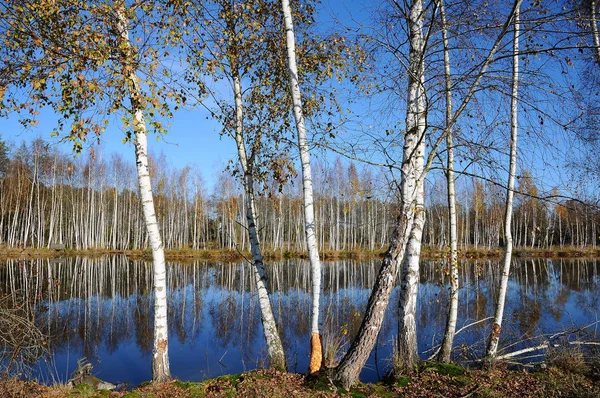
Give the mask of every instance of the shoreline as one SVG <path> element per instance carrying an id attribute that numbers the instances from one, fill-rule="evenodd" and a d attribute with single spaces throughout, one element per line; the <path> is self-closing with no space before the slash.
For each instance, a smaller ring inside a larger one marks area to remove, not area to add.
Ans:
<path id="1" fill-rule="evenodd" d="M 0 247 L 0 260 L 13 259 L 37 259 L 61 257 L 100 257 L 108 255 L 124 255 L 133 259 L 139 259 L 152 260 L 151 250 L 68 249 L 60 250 L 41 248 L 18 248 Z M 189 260 L 241 261 L 252 257 L 249 252 L 241 252 L 225 249 L 165 249 L 166 261 Z M 600 247 L 565 247 L 561 248 L 530 249 L 522 248 L 513 250 L 513 257 L 522 258 L 600 258 Z M 322 261 L 349 260 L 369 260 L 381 258 L 385 255 L 385 249 L 371 250 L 325 250 L 319 253 Z M 459 250 L 458 257 L 466 260 L 489 259 L 501 259 L 503 255 L 503 249 L 499 248 L 491 249 L 478 249 L 471 248 Z M 267 249 L 263 251 L 264 260 L 309 259 L 306 252 L 291 250 L 277 250 Z M 421 253 L 421 259 L 434 260 L 442 260 L 448 257 L 449 251 L 424 246 Z"/>

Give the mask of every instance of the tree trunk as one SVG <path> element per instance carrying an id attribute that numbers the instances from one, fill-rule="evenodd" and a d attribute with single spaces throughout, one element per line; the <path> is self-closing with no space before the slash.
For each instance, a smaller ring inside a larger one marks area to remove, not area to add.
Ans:
<path id="1" fill-rule="evenodd" d="M 413 164 L 412 168 L 414 175 L 416 195 L 416 206 L 414 220 L 407 249 L 407 255 L 402 268 L 400 284 L 398 339 L 398 351 L 395 366 L 397 371 L 403 368 L 412 368 L 418 360 L 416 320 L 416 308 L 419 280 L 419 264 L 421 248 L 421 242 L 425 218 L 424 193 L 424 185 L 422 177 L 424 170 L 425 131 L 426 123 L 424 76 L 424 61 L 425 41 L 423 35 L 423 0 L 414 0 L 411 5 L 407 21 L 409 29 L 409 41 L 410 45 L 409 62 L 408 98 L 406 119 L 407 139 L 409 135 L 414 137 L 416 150 L 408 161 Z"/>
<path id="2" fill-rule="evenodd" d="M 422 201 L 422 169 L 417 167 L 423 161 L 423 148 L 419 143 L 422 137 L 424 124 L 424 113 L 419 113 L 419 103 L 423 99 L 418 94 L 421 88 L 421 76 L 409 73 L 409 102 L 407 108 L 407 126 L 403 151 L 401 191 L 401 213 L 397 219 L 391 238 L 390 246 L 385 255 L 369 300 L 361 326 L 348 351 L 334 372 L 334 378 L 342 383 L 343 387 L 348 388 L 359 380 L 359 374 L 367 360 L 376 341 L 396 278 L 399 265 L 403 260 L 410 238 L 415 244 L 422 231 L 416 235 L 411 234 L 413 227 L 422 228 L 422 224 L 414 219 L 421 216 L 424 221 L 424 215 L 416 216 L 422 210 L 417 208 Z M 422 38 L 422 34 L 418 33 L 416 37 L 413 29 L 417 32 L 422 25 L 422 0 L 416 0 L 411 8 L 411 17 L 421 23 L 411 27 L 411 69 L 417 72 L 422 65 L 415 49 L 422 49 L 423 41 L 415 44 L 413 40 Z M 404 276 L 413 286 L 415 274 Z M 410 310 L 412 303 L 408 302 L 403 307 Z M 408 297 L 413 299 L 413 290 Z M 404 325 L 408 324 L 406 315 Z"/>
<path id="3" fill-rule="evenodd" d="M 518 54 L 519 50 L 519 28 L 520 5 L 515 9 L 514 22 L 512 87 L 511 110 L 511 126 L 510 159 L 506 205 L 504 222 L 505 226 L 505 248 L 500 287 L 495 308 L 494 321 L 490 335 L 486 355 L 488 359 L 492 359 L 496 357 L 501 328 L 511 263 L 513 243 L 511 228 L 513 205 L 513 194 L 515 183 L 517 152 L 518 120 L 518 96 L 519 62 Z"/>
<path id="4" fill-rule="evenodd" d="M 444 0 L 439 0 L 439 6 L 442 25 L 442 32 L 444 51 L 444 59 L 446 94 L 446 130 L 447 136 L 446 140 L 447 148 L 447 192 L 449 223 L 449 236 L 450 256 L 448 260 L 449 264 L 450 279 L 449 302 L 448 313 L 444 336 L 438 357 L 439 362 L 449 363 L 451 358 L 451 354 L 456 328 L 458 309 L 458 287 L 457 226 L 456 202 L 454 172 L 454 154 L 452 124 L 452 89 L 450 63 L 449 46 L 447 34 L 447 28 L 444 4 Z"/>
<path id="5" fill-rule="evenodd" d="M 302 179 L 306 244 L 308 249 L 311 268 L 312 286 L 311 337 L 311 347 L 309 371 L 312 375 L 322 368 L 322 351 L 320 311 L 321 277 L 321 267 L 317 243 L 315 227 L 314 204 L 310 156 L 303 113 L 301 95 L 299 84 L 295 50 L 295 38 L 289 0 L 282 0 L 282 7 L 285 23 L 288 64 L 294 116 L 296 123 L 297 136 L 302 168 Z"/>
<path id="6" fill-rule="evenodd" d="M 593 35 L 593 39 L 595 48 L 596 61 L 600 64 L 600 35 L 598 30 L 596 9 L 597 1 L 595 0 L 591 0 L 590 4 L 591 12 L 591 23 Z"/>
<path id="7" fill-rule="evenodd" d="M 343 384 L 344 388 L 348 388 L 358 381 L 360 372 L 365 364 L 376 341 L 396 278 L 399 264 L 403 259 L 407 244 L 413 224 L 414 216 L 414 193 L 412 198 L 408 197 L 409 190 L 402 189 L 408 200 L 402 204 L 402 212 L 396 221 L 389 248 L 385 255 L 366 308 L 364 317 L 358 332 L 349 349 L 334 372 L 334 378 Z M 405 145 L 405 154 L 407 153 Z"/>
<path id="8" fill-rule="evenodd" d="M 147 147 L 147 130 L 139 100 L 141 95 L 138 79 L 135 73 L 135 69 L 131 68 L 133 57 L 127 27 L 128 22 L 121 8 L 117 12 L 118 19 L 117 26 L 120 44 L 128 55 L 122 61 L 124 71 L 128 73 L 131 109 L 134 119 L 136 162 L 139 187 L 146 227 L 151 246 L 154 270 L 154 341 L 152 365 L 152 376 L 154 382 L 167 382 L 170 378 L 168 351 L 167 295 L 165 258 L 163 245 L 156 217 L 148 164 Z"/>
<path id="9" fill-rule="evenodd" d="M 252 165 L 248 161 L 243 134 L 243 109 L 241 85 L 239 76 L 234 71 L 234 89 L 236 116 L 236 132 L 235 136 L 240 164 L 244 175 L 243 184 L 246 197 L 246 214 L 252 258 L 252 266 L 256 283 L 263 327 L 267 346 L 269 366 L 274 369 L 285 371 L 286 367 L 285 356 L 275 320 L 268 292 L 265 273 L 256 220 L 256 210 L 253 186 L 253 174 Z"/>

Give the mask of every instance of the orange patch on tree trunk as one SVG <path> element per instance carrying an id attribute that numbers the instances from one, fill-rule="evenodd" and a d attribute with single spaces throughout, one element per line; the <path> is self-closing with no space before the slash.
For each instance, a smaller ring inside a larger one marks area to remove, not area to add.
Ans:
<path id="1" fill-rule="evenodd" d="M 311 334 L 311 352 L 309 369 L 309 373 L 313 374 L 317 372 L 321 369 L 322 363 L 322 347 L 320 334 L 317 332 Z"/>
<path id="2" fill-rule="evenodd" d="M 500 336 L 501 328 L 497 323 L 495 323 L 492 328 L 492 332 L 494 337 L 498 338 Z"/>

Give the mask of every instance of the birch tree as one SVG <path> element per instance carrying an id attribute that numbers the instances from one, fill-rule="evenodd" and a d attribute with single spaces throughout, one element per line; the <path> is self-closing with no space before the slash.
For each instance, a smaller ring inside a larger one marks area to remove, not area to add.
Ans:
<path id="1" fill-rule="evenodd" d="M 598 27 L 597 10 L 597 0 L 590 0 L 589 6 L 591 19 L 590 24 L 591 22 L 592 33 L 595 52 L 596 61 L 600 66 L 600 35 Z"/>
<path id="2" fill-rule="evenodd" d="M 518 123 L 518 99 L 519 77 L 519 44 L 520 26 L 519 22 L 520 8 L 520 4 L 516 7 L 513 28 L 513 43 L 511 105 L 511 121 L 510 156 L 508 178 L 506 202 L 504 221 L 504 244 L 505 244 L 500 285 L 494 311 L 494 318 L 486 352 L 487 359 L 494 359 L 497 354 L 497 350 L 500 336 L 509 277 L 512 258 L 513 241 L 512 232 L 512 223 L 513 199 L 515 184 L 517 153 Z"/>
<path id="3" fill-rule="evenodd" d="M 420 235 L 419 230 L 411 237 L 413 227 L 422 228 L 418 221 L 414 222 L 421 210 L 423 182 L 436 154 L 438 148 L 446 137 L 445 133 L 435 139 L 426 161 L 421 161 L 425 154 L 420 152 L 421 140 L 425 140 L 426 110 L 419 107 L 425 93 L 419 85 L 424 73 L 418 68 L 423 68 L 424 59 L 419 59 L 414 52 L 424 57 L 426 47 L 422 30 L 424 19 L 423 4 L 421 0 L 416 0 L 410 3 L 410 8 L 405 13 L 401 4 L 394 2 L 392 7 L 398 7 L 399 15 L 406 15 L 408 20 L 410 52 L 408 100 L 406 114 L 406 130 L 403 135 L 404 141 L 400 187 L 400 214 L 396 220 L 389 247 L 385 255 L 369 300 L 362 323 L 349 349 L 336 369 L 334 377 L 346 388 L 358 381 L 360 371 L 364 365 L 377 338 L 398 270 L 398 265 L 403 259 L 410 239 L 414 245 L 413 254 L 418 256 Z M 406 274 L 402 276 L 402 288 L 408 287 L 408 292 L 401 292 L 400 304 L 401 314 L 399 344 L 400 352 L 407 355 L 399 358 L 402 362 L 398 368 L 409 366 L 418 360 L 416 346 L 408 346 L 407 342 L 416 341 L 416 297 L 419 274 L 418 266 L 405 267 Z M 480 62 L 450 123 L 444 130 L 449 132 L 469 104 L 494 58 L 502 40 L 512 23 L 515 10 L 522 0 L 515 0 L 513 7 L 484 59 Z M 397 58 L 398 47 L 383 43 L 382 45 Z"/>
<path id="4" fill-rule="evenodd" d="M 298 69 L 296 63 L 296 48 L 292 16 L 290 8 L 289 0 L 282 0 L 281 3 L 284 19 L 286 34 L 287 58 L 289 73 L 289 83 L 291 92 L 294 116 L 296 124 L 298 146 L 301 162 L 304 211 L 305 234 L 311 268 L 312 307 L 311 312 L 311 347 L 309 373 L 313 374 L 322 368 L 322 351 L 320 311 L 321 276 L 321 266 L 319 256 L 315 225 L 314 202 L 312 183 L 312 176 L 309 150 L 302 104 L 301 92 L 298 77 Z"/>
<path id="5" fill-rule="evenodd" d="M 349 349 L 336 369 L 334 377 L 346 388 L 357 382 L 361 370 L 368 358 L 378 335 L 395 281 L 399 266 L 403 260 L 409 240 L 420 238 L 419 232 L 412 234 L 419 202 L 417 198 L 419 194 L 419 167 L 422 167 L 423 152 L 419 142 L 424 132 L 424 113 L 418 111 L 423 98 L 420 94 L 422 78 L 418 73 L 423 67 L 418 51 L 423 49 L 422 23 L 423 14 L 422 1 L 418 0 L 411 3 L 410 16 L 416 24 L 410 32 L 411 58 L 411 67 L 418 74 L 409 76 L 409 101 L 406 119 L 407 127 L 404 139 L 400 200 L 401 211 L 396 221 L 392 235 L 390 246 L 386 252 L 368 303 L 360 328 Z M 406 274 L 403 284 L 407 285 L 418 283 L 418 264 L 416 273 Z M 405 308 L 410 312 L 414 310 L 415 302 L 406 302 Z M 420 247 L 413 246 L 413 254 L 417 254 Z M 403 323 L 409 327 L 413 317 Z M 406 298 L 412 299 L 410 291 Z M 417 229 L 421 226 L 417 221 Z M 408 348 L 416 352 L 416 348 Z"/>
<path id="6" fill-rule="evenodd" d="M 248 233 L 252 258 L 251 264 L 257 289 L 265 340 L 267 344 L 269 367 L 285 371 L 286 367 L 285 355 L 278 330 L 269 295 L 259 234 L 258 220 L 259 216 L 256 204 L 256 186 L 261 183 L 265 184 L 267 173 L 273 175 L 281 187 L 294 169 L 283 152 L 280 138 L 284 130 L 279 118 L 282 112 L 282 96 L 277 92 L 281 85 L 282 64 L 277 60 L 278 50 L 273 41 L 274 34 L 272 17 L 273 10 L 269 3 L 262 0 L 246 2 L 224 0 L 204 3 L 191 8 L 190 13 L 196 21 L 206 19 L 206 27 L 199 25 L 190 31 L 186 37 L 189 47 L 188 61 L 194 70 L 188 76 L 189 82 L 202 84 L 203 75 L 207 73 L 215 80 L 226 80 L 231 90 L 231 97 L 214 91 L 209 94 L 216 99 L 217 108 L 211 112 L 223 125 L 223 134 L 232 136 L 237 146 L 238 167 L 233 167 L 234 174 L 239 175 L 243 187 L 245 208 L 243 216 L 246 220 L 245 227 Z M 206 41 L 200 38 L 209 37 Z"/>
<path id="7" fill-rule="evenodd" d="M 231 77 L 233 81 L 233 90 L 235 106 L 235 139 L 238 151 L 238 156 L 242 174 L 242 181 L 245 193 L 247 226 L 249 234 L 253 265 L 263 327 L 268 350 L 269 366 L 275 369 L 286 371 L 285 355 L 275 320 L 266 284 L 267 283 L 258 233 L 257 219 L 254 188 L 254 159 L 261 146 L 262 130 L 258 130 L 254 138 L 253 151 L 248 159 L 244 134 L 244 112 L 240 72 L 239 73 L 241 59 L 237 57 L 240 53 L 238 41 L 239 34 L 235 23 L 239 21 L 236 15 L 240 15 L 240 11 L 236 7 L 242 7 L 236 3 L 231 9 L 228 8 L 229 4 L 223 3 L 225 7 L 223 13 L 226 23 L 226 31 L 228 42 L 227 52 L 229 60 Z"/>
<path id="8" fill-rule="evenodd" d="M 419 266 L 422 238 L 425 219 L 424 192 L 424 182 L 421 178 L 424 172 L 425 138 L 427 119 L 425 79 L 425 57 L 426 41 L 423 34 L 424 14 L 423 4 L 422 0 L 416 0 L 411 3 L 407 19 L 409 34 L 408 97 L 406 112 L 406 122 L 405 155 L 404 160 L 412 163 L 411 170 L 412 176 L 404 176 L 410 196 L 414 201 L 409 202 L 414 208 L 414 219 L 407 245 L 406 254 L 401 270 L 399 309 L 398 342 L 396 368 L 412 368 L 418 359 L 417 345 L 416 312 L 417 298 L 420 275 Z M 406 153 L 408 145 L 410 152 Z"/>
<path id="9" fill-rule="evenodd" d="M 441 21 L 441 30 L 443 43 L 444 61 L 444 68 L 446 103 L 446 110 L 445 117 L 446 127 L 447 167 L 446 171 L 448 211 L 449 229 L 448 233 L 449 239 L 449 247 L 450 251 L 448 259 L 448 263 L 450 277 L 449 302 L 447 320 L 443 339 L 438 357 L 439 362 L 449 363 L 456 329 L 458 309 L 458 240 L 455 183 L 454 170 L 454 151 L 452 125 L 453 112 L 452 105 L 452 87 L 450 61 L 448 33 L 447 26 L 444 0 L 439 0 L 439 9 Z"/>
<path id="10" fill-rule="evenodd" d="M 158 83 L 157 74 L 169 76 L 169 71 L 161 67 L 166 51 L 159 46 L 174 44 L 172 35 L 177 29 L 169 24 L 167 9 L 156 2 L 128 5 L 123 1 L 115 2 L 59 1 L 51 2 L 33 1 L 7 3 L 0 7 L 2 26 L 2 56 L 9 60 L 2 72 L 3 79 L 9 83 L 4 87 L 3 102 L 5 109 L 20 111 L 22 124 L 36 124 L 35 117 L 44 106 L 51 107 L 60 119 L 52 134 L 61 135 L 73 142 L 75 152 L 81 151 L 85 141 L 101 135 L 113 114 L 123 115 L 127 131 L 125 141 L 134 141 L 139 187 L 146 227 L 153 255 L 155 308 L 153 357 L 152 361 L 153 381 L 164 382 L 170 378 L 168 355 L 166 275 L 163 246 L 156 219 L 147 158 L 147 133 L 151 130 L 161 133 L 166 131 L 160 119 L 172 116 L 170 104 L 180 102 L 181 96 Z M 165 31 L 158 30 L 157 26 L 169 26 Z M 144 80 L 139 76 L 143 72 Z"/>
<path id="11" fill-rule="evenodd" d="M 116 30 L 118 35 L 117 46 L 122 50 L 120 62 L 123 74 L 126 79 L 130 103 L 130 111 L 133 116 L 134 141 L 139 187 L 146 226 L 152 251 L 154 271 L 154 336 L 152 370 L 153 381 L 160 382 L 166 382 L 170 377 L 168 350 L 167 297 L 166 274 L 166 269 L 164 249 L 155 213 L 147 154 L 148 150 L 146 123 L 144 119 L 144 108 L 141 89 L 134 62 L 138 56 L 132 46 L 129 38 L 128 21 L 124 4 L 118 4 L 115 10 L 117 19 Z"/>

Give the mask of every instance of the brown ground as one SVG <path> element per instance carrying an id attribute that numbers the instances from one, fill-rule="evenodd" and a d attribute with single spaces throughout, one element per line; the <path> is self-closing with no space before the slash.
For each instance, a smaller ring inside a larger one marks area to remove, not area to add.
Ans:
<path id="1" fill-rule="evenodd" d="M 588 367 L 585 373 L 564 371 L 554 368 L 536 373 L 503 369 L 481 370 L 465 370 L 451 365 L 427 364 L 418 372 L 411 373 L 392 382 L 371 384 L 360 384 L 349 391 L 335 388 L 326 377 L 310 379 L 303 375 L 265 370 L 258 370 L 238 375 L 221 377 L 198 383 L 174 381 L 163 384 L 146 384 L 128 392 L 98 392 L 88 386 L 82 385 L 72 388 L 64 386 L 45 387 L 34 383 L 15 380 L 0 381 L 0 397 L 49 397 L 53 398 L 66 397 L 154 397 L 158 398 L 177 397 L 337 397 L 446 397 L 450 398 L 467 397 L 485 397 L 489 398 L 512 397 L 578 397 L 585 398 L 600 397 L 600 378 Z"/>

